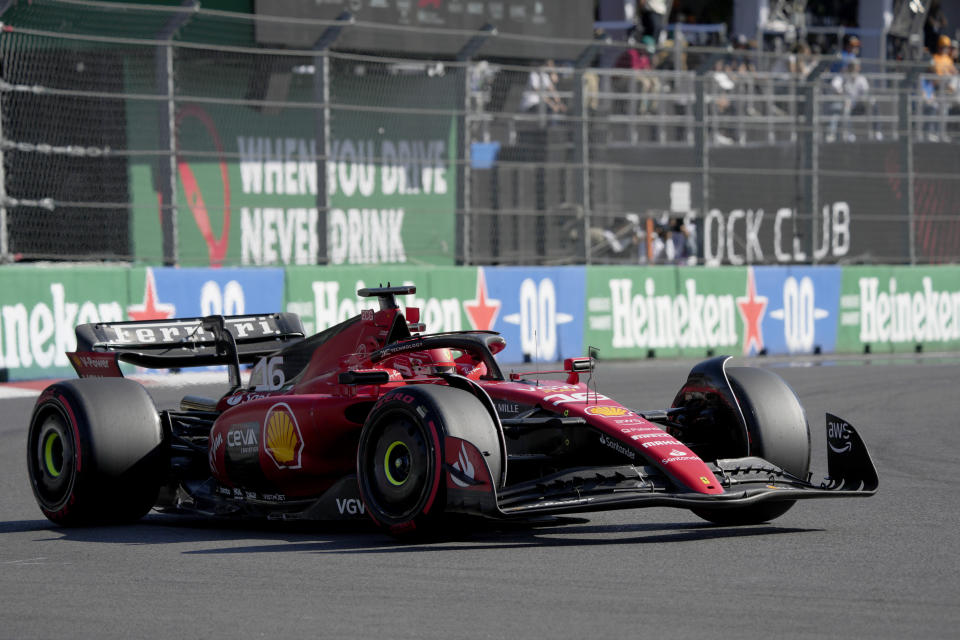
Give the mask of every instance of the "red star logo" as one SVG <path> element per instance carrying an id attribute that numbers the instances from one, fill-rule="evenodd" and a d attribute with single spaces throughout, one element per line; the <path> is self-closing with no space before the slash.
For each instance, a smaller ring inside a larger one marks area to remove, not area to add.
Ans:
<path id="1" fill-rule="evenodd" d="M 442 0 L 419 0 L 418 4 L 418 8 L 424 8 L 429 5 L 433 5 L 436 9 L 440 9 Z"/>
<path id="2" fill-rule="evenodd" d="M 165 319 L 172 318 L 175 314 L 175 306 L 171 304 L 159 302 L 157 295 L 155 281 L 152 269 L 148 268 L 146 272 L 146 280 L 144 298 L 142 304 L 136 305 L 131 305 L 127 310 L 128 315 L 131 320 L 146 320 Z"/>
<path id="3" fill-rule="evenodd" d="M 757 296 L 754 272 L 753 267 L 748 267 L 747 280 L 747 295 L 736 299 L 740 314 L 744 322 L 743 354 L 749 356 L 752 345 L 758 353 L 764 349 L 764 343 L 761 325 L 761 321 L 768 303 L 768 298 L 764 296 Z"/>
<path id="4" fill-rule="evenodd" d="M 492 330 L 497 316 L 501 307 L 501 301 L 497 299 L 488 299 L 488 295 L 483 268 L 478 268 L 477 277 L 475 299 L 464 301 L 462 306 L 469 317 L 474 330 Z"/>

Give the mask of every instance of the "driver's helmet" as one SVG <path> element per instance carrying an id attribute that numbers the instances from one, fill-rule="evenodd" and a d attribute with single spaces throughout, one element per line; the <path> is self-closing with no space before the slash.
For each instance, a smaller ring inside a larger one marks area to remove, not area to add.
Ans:
<path id="1" fill-rule="evenodd" d="M 427 351 L 431 361 L 430 368 L 433 374 L 449 374 L 456 373 L 456 364 L 452 353 L 449 348 L 438 348 Z"/>

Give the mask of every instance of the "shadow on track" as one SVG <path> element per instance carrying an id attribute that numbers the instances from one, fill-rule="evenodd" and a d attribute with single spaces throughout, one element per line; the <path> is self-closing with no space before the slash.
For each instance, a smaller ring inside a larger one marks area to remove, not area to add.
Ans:
<path id="1" fill-rule="evenodd" d="M 485 549 L 496 550 L 539 547 L 582 547 L 685 542 L 814 532 L 821 530 L 767 525 L 743 527 L 722 527 L 706 523 L 638 523 L 630 525 L 612 525 L 572 526 L 564 524 L 552 527 L 528 527 L 524 529 L 515 524 L 507 529 L 488 526 L 459 535 L 450 536 L 441 541 L 422 543 L 409 543 L 385 541 L 379 548 L 359 548 L 317 549 L 320 553 L 373 554 L 380 553 L 481 550 Z"/>
<path id="2" fill-rule="evenodd" d="M 136 525 L 66 528 L 59 528 L 44 520 L 0 522 L 0 535 L 7 533 L 41 532 L 50 535 L 36 539 L 41 542 L 63 540 L 97 543 L 139 545 L 223 543 L 215 548 L 186 550 L 182 553 L 203 555 L 292 552 L 359 554 L 399 553 L 543 547 L 566 547 L 685 542 L 814 532 L 820 529 L 773 526 L 725 527 L 702 523 L 587 524 L 590 520 L 574 517 L 561 517 L 540 521 L 511 523 L 470 520 L 456 523 L 444 537 L 427 541 L 408 542 L 395 540 L 385 535 L 372 524 L 360 521 L 343 523 L 208 520 L 201 518 L 152 513 Z M 240 541 L 252 544 L 236 546 Z"/>

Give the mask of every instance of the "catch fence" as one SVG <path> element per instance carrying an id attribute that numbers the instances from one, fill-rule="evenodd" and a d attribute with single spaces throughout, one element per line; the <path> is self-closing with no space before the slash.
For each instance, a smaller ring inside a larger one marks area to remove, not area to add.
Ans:
<path id="1" fill-rule="evenodd" d="M 0 167 L 0 260 L 109 260 L 186 266 L 316 264 L 573 264 L 677 262 L 703 264 L 941 263 L 960 260 L 960 106 L 958 86 L 920 66 L 868 64 L 858 73 L 829 58 L 808 60 L 800 73 L 794 58 L 752 54 L 748 65 L 732 51 L 690 47 L 678 37 L 652 53 L 649 71 L 614 66 L 627 45 L 592 41 L 522 39 L 490 30 L 454 32 L 350 21 L 298 21 L 207 9 L 68 0 L 7 3 L 0 35 Z M 427 53 L 401 57 L 384 50 L 393 39 L 414 35 Z"/>

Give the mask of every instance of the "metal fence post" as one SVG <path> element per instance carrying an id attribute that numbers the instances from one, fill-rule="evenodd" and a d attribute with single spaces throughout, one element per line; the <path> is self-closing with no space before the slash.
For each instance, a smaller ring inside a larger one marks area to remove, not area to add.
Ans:
<path id="1" fill-rule="evenodd" d="M 2 146 L 0 146 L 0 264 L 12 261 L 9 251 L 9 246 L 7 208 L 6 173 L 5 172 L 5 157 Z M 0 95 L 0 141 L 4 140 L 3 129 L 3 102 L 2 95 Z M 0 18 L 6 12 L 13 3 L 13 0 L 3 0 L 0 3 Z M 0 38 L 7 37 L 5 34 L 0 34 Z"/>
<path id="2" fill-rule="evenodd" d="M 7 200 L 5 164 L 5 158 L 2 145 L 0 147 L 0 264 L 12 261 L 9 254 L 7 208 L 6 206 Z M 3 103 L 2 96 L 0 96 L 0 140 L 3 140 Z M 0 34 L 0 38 L 5 37 Z"/>
<path id="3" fill-rule="evenodd" d="M 574 150 L 574 162 L 580 166 L 576 183 L 577 197 L 581 205 L 583 224 L 582 234 L 583 240 L 583 258 L 585 264 L 592 264 L 590 238 L 591 219 L 592 215 L 590 179 L 590 136 L 588 96 L 584 84 L 584 74 L 586 69 L 590 67 L 598 51 L 598 45 L 594 44 L 587 47 L 577 58 L 574 65 L 574 93 L 572 102 L 573 112 L 573 122 L 579 125 L 572 135 Z"/>
<path id="4" fill-rule="evenodd" d="M 458 264 L 468 265 L 473 263 L 470 236 L 472 232 L 470 215 L 472 194 L 471 189 L 471 141 L 467 139 L 471 136 L 470 121 L 471 97 L 471 66 L 473 59 L 490 37 L 497 34 L 496 28 L 489 22 L 465 43 L 456 56 L 456 60 L 461 64 L 458 69 L 462 76 L 461 92 L 459 96 L 458 110 L 460 114 L 456 120 L 457 138 L 455 220 L 455 237 L 460 246 L 455 249 Z"/>
<path id="5" fill-rule="evenodd" d="M 920 69 L 912 69 L 903 80 L 901 85 L 898 106 L 898 129 L 905 134 L 900 136 L 900 148 L 901 164 L 906 174 L 906 192 L 903 202 L 907 218 L 908 232 L 907 236 L 909 260 L 911 265 L 916 265 L 916 239 L 914 202 L 915 180 L 913 161 L 913 153 L 914 137 L 911 98 L 912 100 L 912 88 L 917 85 Z"/>
<path id="6" fill-rule="evenodd" d="M 583 228 L 582 232 L 583 246 L 583 258 L 585 264 L 591 264 L 591 251 L 589 234 L 591 213 L 590 203 L 589 152 L 589 135 L 587 97 L 584 87 L 584 68 L 577 66 L 574 72 L 574 93 L 572 101 L 572 112 L 573 122 L 579 125 L 573 132 L 574 160 L 575 165 L 579 165 L 580 169 L 577 173 L 576 188 L 576 197 L 580 203 L 583 216 Z"/>
<path id="7" fill-rule="evenodd" d="M 817 244 L 817 211 L 819 203 L 819 132 L 818 101 L 819 92 L 817 87 L 820 76 L 829 68 L 830 61 L 822 61 L 807 75 L 804 91 L 804 129 L 799 137 L 805 150 L 803 167 L 804 173 L 803 208 L 810 216 L 809 225 L 809 242 L 808 247 L 811 263 L 816 264 L 815 248 Z M 799 212 L 793 218 L 793 229 L 794 239 L 797 235 Z"/>
<path id="8" fill-rule="evenodd" d="M 694 105 L 694 141 L 695 157 L 700 166 L 701 180 L 701 219 L 705 222 L 709 209 L 709 185 L 710 173 L 709 150 L 709 137 L 706 102 L 706 81 L 709 73 L 706 67 L 702 66 L 696 72 L 694 83 L 695 100 Z M 700 247 L 698 247 L 698 253 L 702 253 L 702 244 L 704 240 L 705 230 L 705 225 L 702 232 L 698 235 Z"/>
<path id="9" fill-rule="evenodd" d="M 158 40 L 165 42 L 156 53 L 156 82 L 159 94 L 166 96 L 165 109 L 159 129 L 160 137 L 160 148 L 169 151 L 165 162 L 161 159 L 158 168 L 158 187 L 161 203 L 160 217 L 161 223 L 163 263 L 169 267 L 178 264 L 179 255 L 177 222 L 178 216 L 177 201 L 177 147 L 175 81 L 174 54 L 172 41 L 177 31 L 188 23 L 199 6 L 198 0 L 185 0 L 182 4 L 183 11 L 176 13 L 166 24 L 157 35 Z"/>
<path id="10" fill-rule="evenodd" d="M 472 264 L 471 245 L 470 236 L 472 231 L 470 218 L 471 202 L 471 142 L 467 139 L 470 135 L 469 117 L 470 101 L 470 62 L 466 61 L 459 71 L 462 75 L 460 106 L 461 116 L 457 118 L 457 177 L 455 224 L 456 231 L 458 220 L 461 233 L 456 236 L 460 238 L 461 246 L 456 253 L 460 255 L 459 263 L 465 265 Z"/>
<path id="11" fill-rule="evenodd" d="M 317 184 L 316 204 L 317 208 L 317 254 L 315 258 L 317 264 L 328 264 L 328 244 L 329 198 L 327 180 L 327 169 L 330 153 L 330 75 L 328 50 L 340 35 L 345 27 L 356 22 L 350 11 L 344 11 L 337 18 L 338 24 L 327 27 L 314 44 L 314 101 L 323 105 L 316 111 L 315 137 L 317 142 L 316 147 L 320 155 L 316 158 Z"/>

